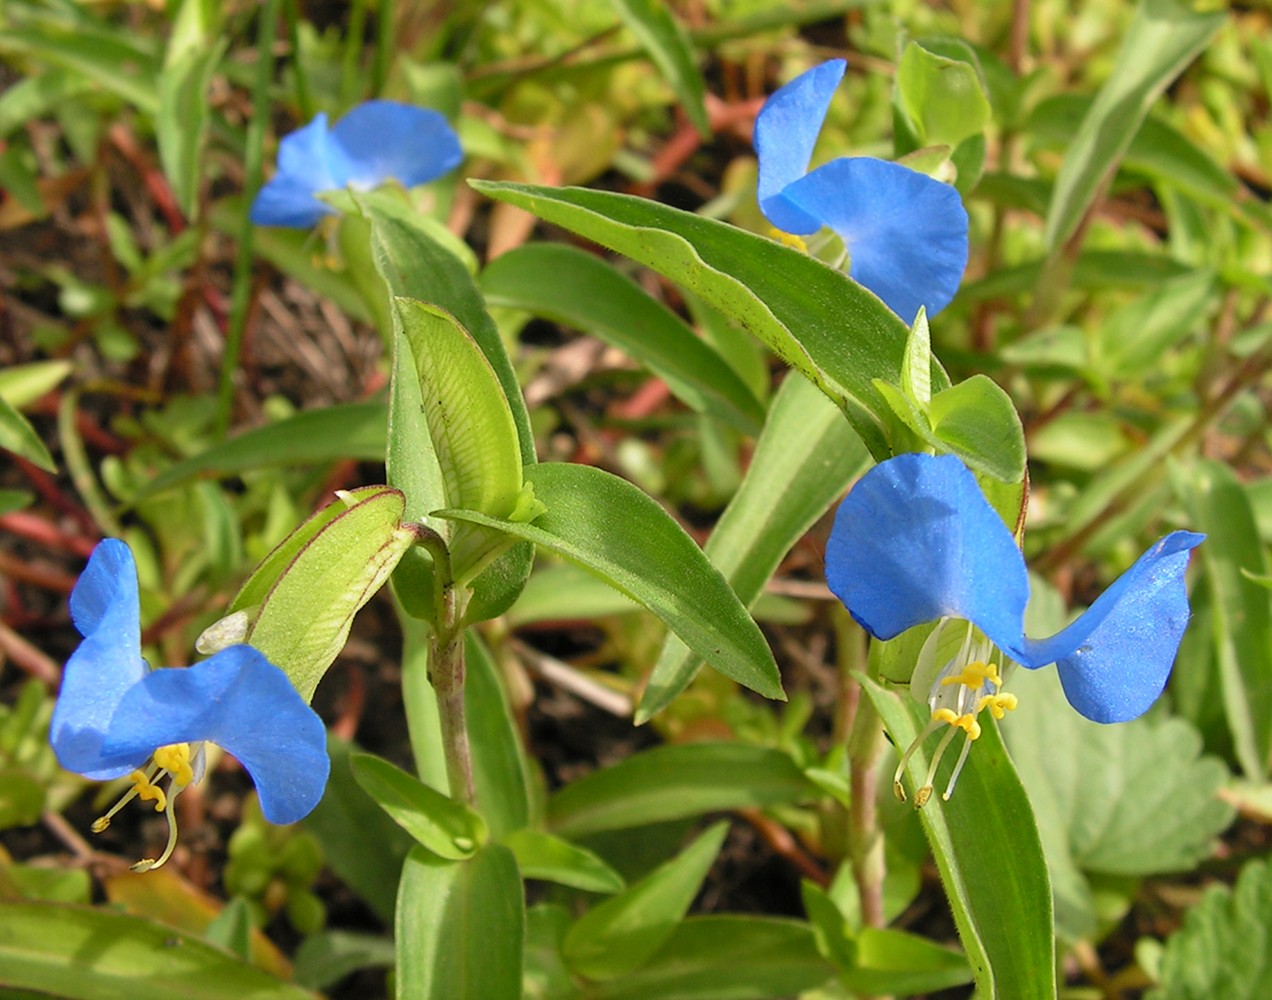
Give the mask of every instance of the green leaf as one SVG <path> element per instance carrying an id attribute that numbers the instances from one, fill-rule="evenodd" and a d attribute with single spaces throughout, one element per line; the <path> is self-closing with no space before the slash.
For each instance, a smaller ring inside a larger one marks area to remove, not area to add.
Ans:
<path id="1" fill-rule="evenodd" d="M 959 952 L 910 933 L 892 929 L 863 928 L 855 938 L 855 965 L 841 975 L 841 983 L 859 993 L 872 995 L 925 993 L 952 988 L 971 981 L 972 976 L 965 956 Z"/>
<path id="2" fill-rule="evenodd" d="M 194 219 L 198 206 L 198 190 L 210 108 L 207 92 L 212 76 L 228 44 L 228 39 L 222 35 L 213 13 L 220 8 L 202 0 L 183 0 L 176 14 L 162 72 L 158 76 L 159 104 L 155 127 L 161 163 L 181 209 L 187 218 Z"/>
<path id="3" fill-rule="evenodd" d="M 625 976 L 599 984 L 592 995 L 601 1000 L 765 1000 L 802 995 L 834 978 L 834 967 L 818 954 L 811 929 L 800 921 L 754 916 L 692 916 L 677 925 L 660 950 L 641 968 Z"/>
<path id="4" fill-rule="evenodd" d="M 711 827 L 674 858 L 622 892 L 593 907 L 571 926 L 565 938 L 563 951 L 566 962 L 572 971 L 597 980 L 615 979 L 640 968 L 659 950 L 685 915 L 723 844 L 729 823 L 721 822 Z"/>
<path id="5" fill-rule="evenodd" d="M 473 858 L 455 862 L 439 859 L 418 847 L 411 852 L 403 869 L 395 923 L 397 944 L 396 995 L 398 999 L 441 998 L 448 1000 L 522 1000 L 522 954 L 525 919 L 523 890 L 513 853 L 499 844 L 487 844 Z"/>
<path id="6" fill-rule="evenodd" d="M 1187 0 L 1142 0 L 1124 38 L 1113 71 L 1094 100 L 1060 167 L 1047 216 L 1045 239 L 1048 250 L 1055 252 L 1074 232 L 1108 176 L 1116 166 L 1144 120 L 1152 104 L 1203 48 L 1227 18 L 1226 10 L 1203 10 Z"/>
<path id="7" fill-rule="evenodd" d="M 349 459 L 373 462 L 384 460 L 386 409 L 383 403 L 356 403 L 303 411 L 274 423 L 244 432 L 168 468 L 131 498 L 134 505 L 165 490 L 184 485 L 198 478 L 219 478 L 255 469 L 299 466 Z"/>
<path id="8" fill-rule="evenodd" d="M 1208 536 L 1198 552 L 1206 571 L 1205 580 L 1211 592 L 1212 633 L 1224 708 L 1238 761 L 1248 778 L 1266 778 L 1272 758 L 1272 678 L 1267 665 L 1272 662 L 1272 616 L 1268 591 L 1251 578 L 1267 575 L 1268 566 L 1248 494 L 1231 469 L 1218 461 L 1201 461 L 1179 477 L 1181 493 L 1189 507 L 1194 527 Z"/>
<path id="9" fill-rule="evenodd" d="M 986 473 L 1001 482 L 1012 484 L 1021 482 L 1025 471 L 1025 450 L 1024 433 L 1016 408 L 1005 391 L 986 375 L 979 374 L 933 395 L 928 411 L 933 435 L 941 450 L 955 453 L 972 469 Z"/>
<path id="10" fill-rule="evenodd" d="M 621 349 L 665 380 L 673 393 L 693 409 L 715 415 L 748 434 L 755 434 L 764 420 L 764 407 L 726 361 L 671 311 L 599 257 L 568 244 L 529 244 L 501 255 L 483 271 L 480 283 L 490 305 L 521 309 L 589 333 Z"/>
<path id="11" fill-rule="evenodd" d="M 27 769 L 16 766 L 0 766 L 0 830 L 32 825 L 38 823 L 45 803 L 45 783 Z"/>
<path id="12" fill-rule="evenodd" d="M 1210 886 L 1197 904 L 1186 913 L 1183 927 L 1167 941 L 1161 965 L 1160 984 L 1146 994 L 1146 1000 L 1260 1000 L 1272 994 L 1272 868 L 1263 860 L 1246 863 L 1232 891 L 1221 885 Z"/>
<path id="13" fill-rule="evenodd" d="M 686 32 L 673 16 L 668 6 L 655 0 L 609 0 L 617 13 L 645 50 L 675 93 L 678 105 L 683 109 L 704 139 L 710 137 L 711 131 L 705 108 L 705 86 L 695 62 L 692 44 Z"/>
<path id="14" fill-rule="evenodd" d="M 422 782 L 386 761 L 369 754 L 353 754 L 350 761 L 355 779 L 392 819 L 432 853 L 446 860 L 461 860 L 471 857 L 488 839 L 486 823 L 478 813 Z"/>
<path id="15" fill-rule="evenodd" d="M 1159 365 L 1165 352 L 1190 334 L 1204 329 L 1204 320 L 1216 300 L 1215 275 L 1206 271 L 1198 271 L 1163 283 L 1151 293 L 1111 312 L 1098 327 L 1092 350 L 1096 370 L 1106 378 L 1142 379 Z"/>
<path id="16" fill-rule="evenodd" d="M 529 775 L 518 727 L 500 680 L 500 668 L 479 635 L 470 629 L 466 634 L 467 681 L 464 692 L 478 808 L 489 825 L 492 836 L 501 837 L 509 832 L 524 828 L 530 821 Z"/>
<path id="17" fill-rule="evenodd" d="M 1022 781 L 1028 790 L 1055 880 L 1060 925 L 1075 936 L 1094 932 L 1095 918 L 1086 884 L 1073 881 L 1074 871 L 1131 876 L 1187 871 L 1212 853 L 1215 838 L 1232 820 L 1233 808 L 1218 797 L 1229 776 L 1219 759 L 1201 756 L 1201 739 L 1191 725 L 1179 718 L 1139 719 L 1119 725 L 1101 725 L 1082 718 L 1066 704 L 1055 670 L 1015 671 L 1007 685 L 1019 698 L 1019 706 L 1001 725 Z"/>
<path id="18" fill-rule="evenodd" d="M 641 612 L 641 606 L 596 576 L 569 562 L 545 567 L 541 566 L 531 575 L 522 594 L 507 615 L 508 625 L 514 629 L 539 622 L 567 620 L 589 620 L 614 615 Z"/>
<path id="19" fill-rule="evenodd" d="M 145 997 L 149 1000 L 221 1000 L 228 995 L 263 1000 L 315 1000 L 315 994 L 278 979 L 199 939 L 160 923 L 104 909 L 49 903 L 0 902 L 0 975 L 6 988 L 37 991 L 74 1000 L 101 1000 L 106 997 Z"/>
<path id="20" fill-rule="evenodd" d="M 966 47 L 966 58 L 958 59 L 935 53 L 916 41 L 909 41 L 898 64 L 896 84 L 899 103 L 917 132 L 921 146 L 947 145 L 953 148 L 969 137 L 980 134 L 992 119 L 992 110 L 971 49 Z"/>
<path id="21" fill-rule="evenodd" d="M 655 614 L 713 668 L 767 697 L 783 699 L 777 667 L 764 637 L 731 588 L 689 536 L 656 502 L 628 482 L 596 468 L 560 463 L 526 467 L 525 477 L 548 510 L 532 523 L 503 520 L 472 511 L 440 511 L 437 515 L 491 527 L 540 545 L 596 573 Z"/>
<path id="22" fill-rule="evenodd" d="M 4 399 L 0 396 L 0 449 L 7 450 L 23 458 L 50 473 L 54 473 L 58 470 L 49 452 L 26 418 Z"/>
<path id="23" fill-rule="evenodd" d="M 591 773 L 556 792 L 548 801 L 548 825 L 554 832 L 574 839 L 603 831 L 628 828 L 725 810 L 795 804 L 817 797 L 817 790 L 786 752 L 739 742 L 671 744 L 637 753 L 612 766 Z"/>
<path id="24" fill-rule="evenodd" d="M 403 553 L 415 540 L 415 531 L 401 523 L 405 502 L 401 492 L 384 486 L 362 488 L 343 495 L 340 502 L 315 515 L 265 559 L 228 607 L 229 613 L 244 612 L 246 631 L 240 640 L 251 643 L 287 674 L 303 698 L 309 700 L 323 675 L 345 644 L 356 612 L 382 587 Z M 200 651 L 210 652 L 227 643 L 222 639 L 210 644 L 201 638 Z"/>
<path id="25" fill-rule="evenodd" d="M 464 263 L 431 236 L 411 209 L 388 191 L 359 193 L 356 201 L 372 225 L 372 243 L 376 264 L 392 295 L 403 296 L 431 304 L 450 314 L 478 345 L 495 373 L 516 425 L 522 463 L 535 462 L 534 439 L 521 390 L 499 331 L 487 310 L 482 296 Z"/>
<path id="26" fill-rule="evenodd" d="M 1056 990 L 1052 930 L 1052 895 L 1039 836 L 1028 799 L 992 721 L 987 721 L 949 802 L 935 794 L 919 812 L 979 992 L 988 1000 L 1055 1000 Z M 882 718 L 895 747 L 908 748 L 928 720 L 923 707 L 907 695 L 892 694 L 863 677 L 863 687 Z M 907 773 L 917 784 L 927 772 L 934 739 L 912 754 Z M 946 757 L 936 782 L 938 786 L 952 767 L 953 752 Z"/>
<path id="27" fill-rule="evenodd" d="M 626 885 L 622 876 L 592 852 L 547 833 L 522 828 L 507 835 L 502 841 L 514 854 L 523 877 L 550 881 L 589 892 L 614 893 L 622 890 Z"/>
<path id="28" fill-rule="evenodd" d="M 148 46 L 139 42 L 125 31 L 110 28 L 87 16 L 82 15 L 64 22 L 49 19 L 46 23 L 20 27 L 8 25 L 0 36 L 0 52 L 23 55 L 38 62 L 73 71 L 86 77 L 107 91 L 116 94 L 147 115 L 154 115 L 158 109 L 157 80 L 159 73 L 158 59 Z M 128 72 L 121 72 L 121 67 L 128 67 Z"/>
<path id="29" fill-rule="evenodd" d="M 0 398 L 16 409 L 22 409 L 52 390 L 68 376 L 74 367 L 69 361 L 55 360 L 8 366 L 0 370 Z"/>
<path id="30" fill-rule="evenodd" d="M 842 408 L 876 459 L 888 457 L 889 451 L 879 424 L 885 406 L 871 387 L 875 378 L 898 384 L 908 329 L 879 299 L 839 271 L 795 250 L 728 225 L 639 198 L 600 191 L 472 181 L 472 185 L 490 197 L 505 201 L 626 255 L 677 282 L 751 332 L 790 365 L 806 376 Z M 948 385 L 943 372 L 933 371 L 939 389 Z"/>
<path id="31" fill-rule="evenodd" d="M 369 934 L 340 931 L 330 931 L 309 935 L 300 945 L 295 958 L 294 975 L 297 982 L 313 989 L 326 989 L 333 986 L 346 976 L 360 969 L 369 968 L 392 967 L 395 960 L 394 943 L 388 938 Z"/>
<path id="32" fill-rule="evenodd" d="M 759 439 L 745 478 L 706 543 L 705 552 L 745 605 L 752 606 L 784 556 L 868 464 L 868 454 L 839 411 L 804 378 L 786 378 L 774 400 L 765 428 Z M 674 632 L 667 637 L 638 707 L 635 720 L 642 723 L 667 706 L 693 679 L 702 662 Z"/>

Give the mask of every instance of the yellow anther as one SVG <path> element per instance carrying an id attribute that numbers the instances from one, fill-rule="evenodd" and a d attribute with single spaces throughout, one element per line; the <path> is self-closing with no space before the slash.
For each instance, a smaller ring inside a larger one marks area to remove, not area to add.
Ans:
<path id="1" fill-rule="evenodd" d="M 1003 719 L 1006 712 L 1015 710 L 1018 703 L 1015 695 L 1009 692 L 995 695 L 985 695 L 980 698 L 976 707 L 976 714 L 987 708 L 995 719 Z"/>
<path id="2" fill-rule="evenodd" d="M 164 746 L 156 749 L 152 757 L 157 766 L 171 774 L 174 784 L 181 786 L 189 785 L 193 780 L 193 770 L 190 758 L 190 748 L 188 743 L 178 743 Z"/>
<path id="3" fill-rule="evenodd" d="M 934 711 L 931 716 L 932 720 L 945 723 L 953 727 L 962 729 L 967 735 L 970 741 L 978 739 L 981 733 L 981 728 L 975 717 L 974 713 L 957 714 L 949 708 L 941 708 Z"/>
<path id="4" fill-rule="evenodd" d="M 163 789 L 152 783 L 144 772 L 137 770 L 131 773 L 129 777 L 132 782 L 136 795 L 144 801 L 151 800 L 155 802 L 155 812 L 163 812 L 167 804 L 167 796 Z"/>
<path id="5" fill-rule="evenodd" d="M 808 249 L 807 245 L 803 238 L 797 235 L 786 232 L 775 227 L 770 227 L 770 236 L 783 245 L 807 253 Z"/>
<path id="6" fill-rule="evenodd" d="M 939 684 L 943 687 L 955 684 L 961 684 L 971 689 L 980 688 L 986 683 L 992 684 L 996 689 L 1002 685 L 997 665 L 995 664 L 977 661 L 966 664 L 960 673 L 943 678 Z"/>

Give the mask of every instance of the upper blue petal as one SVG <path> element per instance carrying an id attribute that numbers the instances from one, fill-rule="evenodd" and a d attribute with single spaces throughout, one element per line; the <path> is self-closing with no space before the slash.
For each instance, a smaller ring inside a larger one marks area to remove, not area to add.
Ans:
<path id="1" fill-rule="evenodd" d="M 908 325 L 922 305 L 932 317 L 952 300 L 961 282 L 968 260 L 968 216 L 956 189 L 897 163 L 865 157 L 835 159 L 787 186 L 784 198 L 835 231 L 843 239 L 851 257 L 851 276 L 881 298 Z"/>
<path id="2" fill-rule="evenodd" d="M 846 61 L 836 58 L 808 70 L 770 96 L 757 116 L 754 131 L 754 142 L 758 159 L 758 199 L 762 211 L 774 226 L 789 233 L 804 234 L 815 232 L 821 227 L 821 220 L 783 197 L 784 188 L 805 174 L 831 99 L 846 70 Z"/>
<path id="3" fill-rule="evenodd" d="M 348 165 L 348 176 L 341 182 L 364 188 L 373 187 L 392 177 L 407 188 L 431 180 L 455 168 L 462 161 L 463 153 L 457 136 L 443 115 L 436 111 L 385 100 L 372 100 L 354 107 L 332 128 L 330 136 L 333 146 L 340 150 Z"/>
<path id="4" fill-rule="evenodd" d="M 106 780 L 125 774 L 145 759 L 149 752 L 103 753 L 103 743 L 110 720 L 126 691 L 147 675 L 148 668 L 141 655 L 138 583 L 134 558 L 126 543 L 116 539 L 104 539 L 94 550 L 70 597 L 71 618 L 84 639 L 67 662 L 50 726 L 50 741 L 62 766 L 96 780 Z"/>
<path id="5" fill-rule="evenodd" d="M 959 459 L 950 455 L 904 454 L 882 462 L 865 474 L 840 505 L 826 550 L 826 574 L 831 589 L 864 628 L 879 639 L 891 639 L 912 626 L 947 616 L 971 620 L 1004 651 L 1018 647 L 1023 639 L 1022 622 L 1029 591 L 1024 560 L 1009 530 L 985 499 L 975 479 Z"/>
<path id="6" fill-rule="evenodd" d="M 1164 688 L 1190 615 L 1184 577 L 1190 553 L 1205 537 L 1201 534 L 1177 530 L 1161 539 L 1106 590 L 1084 614 L 1049 640 L 1027 641 L 1017 661 L 1031 668 L 1055 661 L 1067 698 L 1076 710 L 1088 718 L 1103 723 L 1122 722 L 1138 717 L 1156 700 Z"/>
<path id="7" fill-rule="evenodd" d="M 344 152 L 331 142 L 325 113 L 320 113 L 306 126 L 286 136 L 280 141 L 278 169 L 273 179 L 258 192 L 250 212 L 250 219 L 256 224 L 307 228 L 335 210 L 315 197 L 316 193 L 344 187 L 351 170 Z"/>
<path id="8" fill-rule="evenodd" d="M 265 819 L 278 824 L 293 823 L 309 813 L 322 797 L 329 771 L 325 729 L 319 717 L 302 699 L 285 674 L 251 646 L 237 644 L 194 666 L 153 671 L 124 695 L 111 722 L 106 750 L 121 754 L 152 751 L 159 746 L 182 742 L 209 741 L 222 747 L 242 763 L 255 781 Z"/>

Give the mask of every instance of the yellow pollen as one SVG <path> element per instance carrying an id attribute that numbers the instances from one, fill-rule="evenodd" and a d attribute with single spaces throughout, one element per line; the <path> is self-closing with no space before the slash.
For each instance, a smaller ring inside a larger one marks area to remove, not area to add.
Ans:
<path id="1" fill-rule="evenodd" d="M 161 747 L 155 750 L 153 757 L 154 762 L 162 769 L 172 775 L 174 784 L 180 786 L 189 785 L 193 780 L 193 770 L 190 760 L 190 749 L 188 743 L 178 743 Z"/>
<path id="2" fill-rule="evenodd" d="M 942 679 L 940 683 L 942 687 L 954 684 L 961 684 L 970 689 L 982 687 L 987 682 L 997 688 L 1001 686 L 1001 681 L 997 665 L 995 664 L 976 661 L 966 665 L 960 673 Z"/>
<path id="3" fill-rule="evenodd" d="M 167 802 L 167 796 L 163 789 L 152 783 L 144 772 L 137 770 L 132 772 L 129 776 L 137 796 L 144 801 L 151 800 L 155 803 L 155 812 L 164 812 Z"/>
<path id="4" fill-rule="evenodd" d="M 783 231 L 775 227 L 770 227 L 770 236 L 775 239 L 784 246 L 796 249 L 807 254 L 808 250 L 807 245 L 803 238 L 797 235 Z"/>
<path id="5" fill-rule="evenodd" d="M 995 719 L 1003 719 L 1007 711 L 1015 710 L 1018 704 L 1016 696 L 1010 692 L 1001 694 L 982 696 L 978 701 L 975 712 L 978 713 L 987 707 Z"/>
<path id="6" fill-rule="evenodd" d="M 972 741 L 978 739 L 981 734 L 981 728 L 975 717 L 975 713 L 966 713 L 959 715 L 949 708 L 942 708 L 934 711 L 931 717 L 933 721 L 943 722 L 953 727 L 962 729 Z"/>

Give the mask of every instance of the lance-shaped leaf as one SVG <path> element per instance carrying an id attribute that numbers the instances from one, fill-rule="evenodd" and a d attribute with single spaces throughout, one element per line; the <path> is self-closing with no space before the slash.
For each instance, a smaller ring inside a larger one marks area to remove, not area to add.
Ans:
<path id="1" fill-rule="evenodd" d="M 624 254 L 677 282 L 745 328 L 825 392 L 846 413 L 854 429 L 879 461 L 891 454 L 880 424 L 888 420 L 886 405 L 877 395 L 871 381 L 878 378 L 898 385 L 908 329 L 880 299 L 839 271 L 804 254 L 729 225 L 632 196 L 574 188 L 553 188 L 490 182 L 471 182 L 477 189 Z M 933 391 L 949 386 L 945 374 L 934 366 Z"/>
<path id="2" fill-rule="evenodd" d="M 541 545 L 593 572 L 655 614 L 699 656 L 719 672 L 770 698 L 784 699 L 775 662 L 765 639 L 733 590 L 688 535 L 656 502 L 627 481 L 592 467 L 558 462 L 526 467 L 524 476 L 547 511 L 531 523 L 496 518 L 474 510 L 447 510 L 435 512 L 439 516 L 486 526 Z"/>
<path id="3" fill-rule="evenodd" d="M 679 104 L 704 139 L 710 137 L 711 131 L 704 103 L 705 87 L 702 77 L 695 63 L 692 43 L 686 31 L 676 20 L 666 5 L 655 0 L 611 0 L 611 5 L 648 54 L 676 95 Z"/>
<path id="4" fill-rule="evenodd" d="M 202 635 L 196 647 L 207 654 L 234 642 L 249 642 L 286 673 L 304 699 L 310 699 L 320 679 L 345 644 L 355 614 L 383 584 L 415 537 L 414 529 L 401 523 L 406 503 L 401 492 L 384 486 L 371 486 L 341 494 L 340 500 L 314 515 L 268 555 L 230 604 L 229 615 Z"/>

